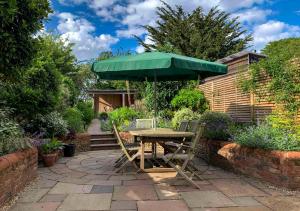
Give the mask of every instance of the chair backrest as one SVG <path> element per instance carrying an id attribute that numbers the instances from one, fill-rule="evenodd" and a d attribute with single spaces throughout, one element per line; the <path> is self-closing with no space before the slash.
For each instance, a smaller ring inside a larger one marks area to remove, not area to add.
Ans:
<path id="1" fill-rule="evenodd" d="M 115 134 L 117 138 L 117 141 L 121 148 L 121 149 L 127 157 L 129 159 L 131 159 L 131 157 L 127 150 L 121 137 L 120 136 L 120 135 L 117 128 L 115 124 L 113 122 L 113 129 Z"/>
<path id="2" fill-rule="evenodd" d="M 195 125 L 196 129 L 195 136 L 192 138 L 189 151 L 188 150 L 189 157 L 191 160 L 194 156 L 196 151 L 196 148 L 198 144 L 199 143 L 201 138 L 203 135 L 203 133 L 205 125 L 204 123 L 200 123 L 199 120 L 196 124 L 195 122 L 196 126 Z"/>
<path id="3" fill-rule="evenodd" d="M 136 128 L 143 129 L 153 128 L 154 126 L 154 120 L 152 119 L 136 119 Z"/>
<path id="4" fill-rule="evenodd" d="M 189 121 L 185 120 L 184 120 L 180 122 L 180 127 L 179 125 L 178 131 L 187 131 L 189 123 Z"/>
<path id="5" fill-rule="evenodd" d="M 197 120 L 191 120 L 190 122 L 189 120 L 187 131 L 190 132 L 196 133 L 198 131 L 199 127 L 199 122 L 201 121 Z"/>

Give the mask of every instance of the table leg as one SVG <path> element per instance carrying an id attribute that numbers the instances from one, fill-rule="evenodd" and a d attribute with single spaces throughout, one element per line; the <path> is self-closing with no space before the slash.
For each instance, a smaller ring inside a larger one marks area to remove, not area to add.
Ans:
<path id="1" fill-rule="evenodd" d="M 141 150 L 140 163 L 140 169 L 143 170 L 144 170 L 144 158 L 145 158 L 144 154 L 145 146 L 143 141 L 140 142 L 141 146 Z"/>

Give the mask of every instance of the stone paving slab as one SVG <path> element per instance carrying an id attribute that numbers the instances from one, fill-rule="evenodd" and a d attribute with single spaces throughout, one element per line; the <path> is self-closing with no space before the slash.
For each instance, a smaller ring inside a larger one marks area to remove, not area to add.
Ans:
<path id="1" fill-rule="evenodd" d="M 90 193 L 113 193 L 113 186 L 108 186 L 94 185 L 92 188 L 92 189 Z"/>
<path id="2" fill-rule="evenodd" d="M 91 185 L 80 185 L 68 183 L 63 183 L 59 182 L 48 192 L 51 194 L 64 194 L 81 193 L 89 193 L 91 190 L 93 186 Z"/>
<path id="3" fill-rule="evenodd" d="M 246 196 L 266 196 L 267 194 L 258 189 L 246 182 L 240 179 L 213 179 L 215 180 L 210 180 L 211 183 L 219 189 L 226 195 L 231 197 Z"/>
<path id="4" fill-rule="evenodd" d="M 67 196 L 66 194 L 47 194 L 38 202 L 62 202 Z"/>
<path id="5" fill-rule="evenodd" d="M 158 200 L 158 198 L 157 196 L 153 185 L 142 185 L 138 186 L 116 186 L 114 187 L 113 200 Z"/>
<path id="6" fill-rule="evenodd" d="M 161 201 L 139 201 L 137 202 L 138 210 L 141 211 L 160 211 L 158 210 L 165 211 L 187 211 L 189 210 L 186 204 L 181 200 L 165 200 Z"/>
<path id="7" fill-rule="evenodd" d="M 111 210 L 136 210 L 137 208 L 136 201 L 112 201 L 111 206 Z"/>
<path id="8" fill-rule="evenodd" d="M 11 211 L 56 211 L 56 210 L 60 204 L 61 203 L 55 202 L 44 202 L 42 203 L 19 203 L 12 207 Z"/>
<path id="9" fill-rule="evenodd" d="M 58 211 L 69 211 L 74 210 L 72 211 L 79 210 L 109 210 L 110 208 L 112 194 L 110 193 L 106 193 L 102 194 L 69 194 L 58 209 Z"/>
<path id="10" fill-rule="evenodd" d="M 19 202 L 37 202 L 51 189 L 33 189 L 31 190 L 30 190 L 23 192 L 19 200 Z"/>
<path id="11" fill-rule="evenodd" d="M 270 197 L 255 197 L 255 199 L 264 205 L 274 210 L 275 210 L 282 211 L 280 210 L 287 211 L 299 211 L 300 209 L 300 198 L 296 197 L 278 196 L 276 197 L 272 196 Z"/>
<path id="12" fill-rule="evenodd" d="M 221 207 L 236 206 L 236 204 L 229 198 L 222 193 L 221 192 L 213 191 L 195 191 L 191 192 L 184 192 L 180 194 L 190 208 L 201 207 L 199 208 L 208 207 Z"/>

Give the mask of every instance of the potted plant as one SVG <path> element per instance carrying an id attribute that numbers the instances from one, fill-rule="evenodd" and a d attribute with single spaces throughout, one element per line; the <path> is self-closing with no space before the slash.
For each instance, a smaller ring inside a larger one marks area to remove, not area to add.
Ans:
<path id="1" fill-rule="evenodd" d="M 58 153 L 58 151 L 62 149 L 63 146 L 61 142 L 54 138 L 50 140 L 51 141 L 43 145 L 42 146 L 42 155 L 44 163 L 45 166 L 48 167 L 53 166 L 55 163 L 57 159 Z"/>

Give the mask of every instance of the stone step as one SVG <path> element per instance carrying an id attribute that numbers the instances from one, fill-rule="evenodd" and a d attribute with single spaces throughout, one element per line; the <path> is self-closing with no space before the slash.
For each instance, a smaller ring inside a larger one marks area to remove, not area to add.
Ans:
<path id="1" fill-rule="evenodd" d="M 110 138 L 91 138 L 90 141 L 91 144 L 106 144 L 113 143 L 117 143 L 117 139 L 114 137 Z"/>
<path id="2" fill-rule="evenodd" d="M 91 143 L 90 148 L 92 151 L 99 150 L 103 150 L 114 149 L 118 149 L 121 147 L 116 143 L 110 143 L 108 144 L 92 144 Z"/>
<path id="3" fill-rule="evenodd" d="M 110 132 L 105 132 L 107 133 L 95 134 L 91 134 L 91 137 L 92 139 L 97 138 L 106 138 L 107 137 L 108 138 L 115 137 L 115 134 Z"/>

